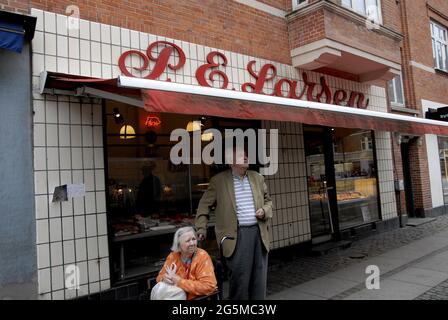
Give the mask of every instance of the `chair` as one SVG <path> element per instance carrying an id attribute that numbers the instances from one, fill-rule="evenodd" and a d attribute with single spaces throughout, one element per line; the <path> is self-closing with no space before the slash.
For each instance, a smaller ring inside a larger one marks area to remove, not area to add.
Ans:
<path id="1" fill-rule="evenodd" d="M 228 236 L 224 236 L 220 241 L 219 250 L 219 258 L 215 263 L 215 275 L 217 280 L 219 301 L 220 300 L 224 300 L 223 293 L 223 285 L 224 281 L 227 277 L 227 267 L 223 253 L 223 245 L 224 241 L 229 240 L 233 240 L 236 238 Z"/>

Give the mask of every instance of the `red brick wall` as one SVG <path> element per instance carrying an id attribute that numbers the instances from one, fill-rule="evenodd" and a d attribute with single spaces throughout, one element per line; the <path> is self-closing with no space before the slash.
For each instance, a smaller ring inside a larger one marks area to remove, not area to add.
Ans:
<path id="1" fill-rule="evenodd" d="M 61 14 L 65 14 L 67 6 L 75 4 L 80 8 L 80 15 L 82 19 L 108 24 L 186 41 L 276 61 L 287 64 L 291 64 L 288 41 L 286 20 L 233 1 L 208 0 L 206 6 L 202 0 L 131 0 L 127 1 L 119 0 L 100 1 L 82 0 L 77 1 L 69 0 L 34 0 L 24 1 L 0 0 L 0 4 L 10 11 L 19 8 L 28 12 L 32 7 Z M 281 0 L 265 0 L 280 8 L 284 8 L 285 2 Z"/>
<path id="2" fill-rule="evenodd" d="M 338 42 L 381 57 L 401 64 L 400 43 L 386 36 L 370 30 L 365 26 L 352 21 L 346 17 L 337 14 L 325 9 L 320 9 L 310 13 L 303 17 L 298 17 L 294 18 L 290 21 L 288 26 L 290 43 L 292 49 L 326 38 L 331 39 Z"/>
<path id="3" fill-rule="evenodd" d="M 404 182 L 403 171 L 403 166 L 401 152 L 400 148 L 398 147 L 397 140 L 395 136 L 396 135 L 391 135 L 392 137 L 391 144 L 392 142 L 393 147 L 394 171 L 394 179 L 397 180 L 403 180 Z M 403 215 L 407 213 L 406 202 L 406 196 L 404 191 L 400 191 L 399 194 L 395 193 L 396 195 L 397 206 L 398 212 L 402 214 Z"/>
<path id="4" fill-rule="evenodd" d="M 349 20 L 346 18 L 331 12 L 325 12 L 326 33 L 326 37 L 339 42 L 361 50 L 384 58 L 397 63 L 401 63 L 401 57 L 399 51 L 400 43 L 384 35 L 378 34 L 377 32 L 370 30 L 365 26 Z"/>
<path id="5" fill-rule="evenodd" d="M 313 12 L 304 17 L 294 19 L 290 22 L 288 26 L 289 38 L 291 49 L 306 45 L 325 38 L 325 32 L 324 11 L 323 9 Z"/>
<path id="6" fill-rule="evenodd" d="M 396 0 L 381 0 L 381 12 L 383 20 L 383 25 L 386 27 L 391 29 L 395 31 L 395 32 L 402 33 L 402 25 L 400 17 L 400 4 L 401 3 Z"/>
<path id="7" fill-rule="evenodd" d="M 421 99 L 429 100 L 448 104 L 448 97 L 446 93 L 448 86 L 448 74 L 440 73 L 433 74 L 414 67 L 408 67 L 410 61 L 414 61 L 429 67 L 434 67 L 433 55 L 430 30 L 430 18 L 434 19 L 443 24 L 448 28 L 448 21 L 442 16 L 448 16 L 448 1 L 442 0 L 429 0 L 427 1 L 407 1 L 402 4 L 407 20 L 407 25 L 404 25 L 408 43 L 405 47 L 404 68 L 410 78 L 407 84 L 409 87 L 406 93 L 406 98 L 409 102 L 411 107 L 421 110 Z M 439 10 L 443 15 L 439 15 L 428 9 L 426 5 L 428 3 Z"/>
<path id="8" fill-rule="evenodd" d="M 422 136 L 421 141 L 421 145 L 416 141 L 411 142 L 410 149 L 410 153 L 411 175 L 413 192 L 414 202 L 414 206 L 416 210 L 427 209 L 432 208 L 432 202 L 430 186 L 429 175 L 429 170 L 427 160 L 426 147 L 425 140 Z"/>
<path id="9" fill-rule="evenodd" d="M 434 74 L 415 67 L 410 66 L 410 62 L 414 61 L 431 68 L 434 67 L 430 28 L 430 19 L 434 19 L 448 27 L 448 21 L 445 16 L 448 16 L 448 1 L 444 0 L 421 0 L 419 1 L 400 1 L 402 29 L 405 36 L 403 43 L 402 58 L 402 62 L 406 107 L 415 109 L 421 113 L 422 99 L 448 104 L 448 97 L 446 94 L 448 86 L 448 74 L 440 72 Z M 432 207 L 429 174 L 425 142 L 423 141 L 422 146 L 417 143 L 413 143 L 411 147 L 411 165 L 414 199 L 414 204 L 416 209 L 428 209 Z M 428 4 L 442 13 L 440 14 L 436 13 L 428 8 Z M 395 154 L 399 153 L 399 148 L 396 148 Z"/>
<path id="10" fill-rule="evenodd" d="M 418 109 L 415 94 L 414 82 L 414 78 L 413 74 L 414 68 L 410 66 L 411 57 L 409 31 L 410 26 L 408 20 L 407 5 L 405 2 L 401 2 L 400 5 L 402 28 L 403 28 L 402 32 L 404 36 L 402 48 L 402 66 L 403 82 L 405 101 L 405 105 L 409 108 L 414 109 Z"/>
<path id="11" fill-rule="evenodd" d="M 18 0 L 0 0 L 0 10 L 2 10 L 24 14 L 28 14 L 29 12 L 29 6 L 28 1 Z"/>

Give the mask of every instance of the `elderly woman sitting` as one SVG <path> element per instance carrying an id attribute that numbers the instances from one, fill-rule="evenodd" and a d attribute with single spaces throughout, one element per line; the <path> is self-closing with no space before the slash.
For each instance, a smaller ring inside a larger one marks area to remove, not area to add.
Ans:
<path id="1" fill-rule="evenodd" d="M 186 292 L 188 300 L 193 299 L 199 296 L 212 294 L 217 289 L 217 283 L 211 258 L 205 250 L 197 247 L 197 240 L 196 233 L 193 227 L 184 227 L 177 230 L 174 236 L 173 243 L 171 248 L 172 252 L 168 256 L 157 278 L 157 282 L 163 281 L 176 286 L 182 289 Z M 175 274 L 169 274 L 166 270 L 171 267 L 173 263 L 177 266 Z"/>

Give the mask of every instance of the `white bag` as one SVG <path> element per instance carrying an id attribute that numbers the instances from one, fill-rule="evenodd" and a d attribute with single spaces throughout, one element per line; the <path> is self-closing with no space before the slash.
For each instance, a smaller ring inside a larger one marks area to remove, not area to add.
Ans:
<path id="1" fill-rule="evenodd" d="M 174 285 L 169 284 L 163 281 L 161 281 L 152 288 L 151 293 L 151 300 L 186 300 L 186 295 L 185 291 L 178 287 Z M 176 265 L 173 262 L 170 267 L 166 267 L 166 272 L 170 275 L 175 274 L 177 269 Z"/>

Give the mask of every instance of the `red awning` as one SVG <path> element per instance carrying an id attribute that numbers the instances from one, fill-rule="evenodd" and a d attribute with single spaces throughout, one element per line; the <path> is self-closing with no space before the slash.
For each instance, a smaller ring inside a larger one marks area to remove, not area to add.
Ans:
<path id="1" fill-rule="evenodd" d="M 143 107 L 150 112 L 177 113 L 195 115 L 203 115 L 241 119 L 284 121 L 296 122 L 313 125 L 396 132 L 419 135 L 425 134 L 448 135 L 448 123 L 415 117 L 399 115 L 305 101 L 218 89 L 151 80 L 123 77 L 112 79 L 103 79 L 46 72 L 41 75 L 41 93 L 57 89 L 62 95 L 66 92 L 74 92 L 78 95 L 86 94 L 92 96 L 120 101 Z"/>

